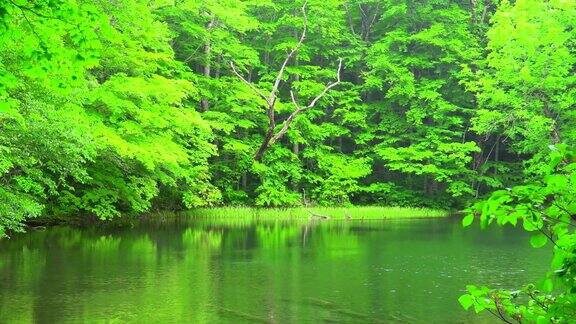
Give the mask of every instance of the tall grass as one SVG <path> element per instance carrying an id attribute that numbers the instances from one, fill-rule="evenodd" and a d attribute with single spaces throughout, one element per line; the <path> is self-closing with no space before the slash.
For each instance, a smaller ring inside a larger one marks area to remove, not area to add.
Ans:
<path id="1" fill-rule="evenodd" d="M 287 219 L 333 219 L 338 220 L 343 219 L 356 220 L 398 219 L 421 218 L 432 218 L 445 217 L 449 215 L 448 211 L 420 208 L 390 207 L 381 207 L 371 206 L 369 207 L 313 207 L 307 208 L 303 207 L 291 208 L 260 208 L 238 207 L 204 208 L 195 209 L 186 213 L 186 215 L 196 217 L 225 218 L 245 218 L 268 219 L 276 219 L 280 220 Z"/>

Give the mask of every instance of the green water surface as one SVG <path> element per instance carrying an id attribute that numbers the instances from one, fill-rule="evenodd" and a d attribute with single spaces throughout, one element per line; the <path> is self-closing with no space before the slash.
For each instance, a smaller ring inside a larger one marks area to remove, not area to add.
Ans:
<path id="1" fill-rule="evenodd" d="M 306 223 L 219 220 L 215 221 L 182 218 L 169 221 L 143 224 L 131 228 L 115 229 L 57 227 L 16 236 L 0 242 L 0 323 L 123 322 L 147 323 L 496 323 L 490 316 L 479 316 L 463 311 L 456 301 L 467 283 L 486 284 L 493 287 L 514 288 L 536 278 L 546 271 L 551 251 L 530 249 L 527 233 L 511 228 L 496 228 L 485 231 L 474 228 L 463 229 L 457 219 L 362 221 L 333 221 Z"/>

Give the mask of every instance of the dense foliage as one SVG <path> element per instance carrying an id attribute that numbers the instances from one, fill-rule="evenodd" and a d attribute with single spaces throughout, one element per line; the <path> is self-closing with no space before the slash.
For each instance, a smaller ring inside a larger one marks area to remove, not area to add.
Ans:
<path id="1" fill-rule="evenodd" d="M 547 146 L 561 142 L 573 144 L 574 134 L 576 4 L 571 1 L 409 0 L 334 0 L 316 1 L 188 0 L 170 1 L 8 0 L 0 4 L 0 232 L 19 229 L 24 220 L 41 215 L 81 215 L 106 219 L 125 213 L 138 213 L 154 209 L 179 209 L 216 205 L 286 206 L 372 204 L 404 206 L 462 207 L 475 197 L 543 175 Z M 285 134 L 272 141 L 261 158 L 254 158 L 271 126 L 276 133 L 287 125 Z M 272 110 L 258 92 L 273 95 Z M 341 82 L 318 97 L 330 83 L 341 78 Z M 286 65 L 275 92 L 275 83 L 284 61 Z M 295 110 L 311 102 L 315 104 L 295 115 Z"/>
<path id="2" fill-rule="evenodd" d="M 513 186 L 503 189 L 503 179 L 494 177 L 489 180 L 502 189 L 494 192 L 486 200 L 475 203 L 462 223 L 468 227 L 478 215 L 482 228 L 492 224 L 517 226 L 520 221 L 525 230 L 534 233 L 529 243 L 535 248 L 541 248 L 549 242 L 553 245 L 553 257 L 550 270 L 540 282 L 529 284 L 518 290 L 491 289 L 487 287 L 470 285 L 459 301 L 465 309 L 473 307 L 476 312 L 488 311 L 506 323 L 570 323 L 576 318 L 576 235 L 574 231 L 576 224 L 576 160 L 573 150 L 576 133 L 574 109 L 576 90 L 575 84 L 576 42 L 576 3 L 568 1 L 540 1 L 519 0 L 512 5 L 504 1 L 494 16 L 488 34 L 487 55 L 481 64 L 482 70 L 476 72 L 477 79 L 469 83 L 470 88 L 478 94 L 478 108 L 473 123 L 475 131 L 497 139 L 495 155 L 499 152 L 498 145 L 504 141 L 508 142 L 505 163 L 489 164 L 484 168 L 511 175 L 512 168 L 519 168 L 521 162 L 524 170 L 523 179 Z M 525 158 L 517 161 L 508 159 L 509 154 L 517 154 Z"/>
<path id="3" fill-rule="evenodd" d="M 535 248 L 541 248 L 549 242 L 555 247 L 550 271 L 542 281 L 514 291 L 468 285 L 468 293 L 460 298 L 460 303 L 467 309 L 473 306 L 476 312 L 487 310 L 506 322 L 566 323 L 576 318 L 576 234 L 574 230 L 576 225 L 576 155 L 572 152 L 567 151 L 565 146 L 553 147 L 542 179 L 507 189 L 496 191 L 486 200 L 475 204 L 462 222 L 467 226 L 472 223 L 475 215 L 480 215 L 480 225 L 484 228 L 493 223 L 500 225 L 510 224 L 516 226 L 520 220 L 524 229 L 534 233 L 529 242 Z"/>
<path id="4" fill-rule="evenodd" d="M 301 206 L 372 205 L 461 208 L 484 196 L 490 197 L 474 205 L 463 223 L 469 226 L 477 215 L 483 228 L 492 223 L 518 225 L 534 233 L 532 246 L 555 245 L 551 271 L 542 282 L 514 292 L 471 286 L 459 302 L 466 308 L 489 311 L 507 322 L 567 322 L 575 317 L 575 281 L 576 162 L 570 148 L 576 145 L 576 2 L 567 0 L 203 0 L 101 1 L 79 0 L 9 0 L 0 3 L 0 237 L 23 228 L 25 222 L 42 215 L 107 219 L 125 214 L 220 205 L 245 205 L 271 207 Z"/>

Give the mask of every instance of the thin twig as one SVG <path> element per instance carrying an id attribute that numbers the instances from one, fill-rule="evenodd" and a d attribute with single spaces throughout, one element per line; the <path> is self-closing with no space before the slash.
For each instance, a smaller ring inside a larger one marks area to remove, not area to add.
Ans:
<path id="1" fill-rule="evenodd" d="M 548 238 L 556 247 L 560 248 L 556 243 L 552 236 L 552 235 L 549 234 L 544 231 L 543 229 L 539 228 L 538 229 L 539 233 L 540 232 Z"/>
<path id="2" fill-rule="evenodd" d="M 74 24 L 69 22 L 64 19 L 57 17 L 50 16 L 40 13 L 36 11 L 32 8 L 22 5 L 20 5 L 16 3 L 12 0 L 8 0 L 8 2 L 19 9 L 23 12 L 24 10 L 30 12 L 36 16 L 47 19 L 57 20 L 66 24 L 76 27 L 78 27 L 78 26 Z"/>
<path id="3" fill-rule="evenodd" d="M 341 72 L 343 59 L 339 59 L 339 63 L 337 73 L 337 80 L 327 85 L 320 94 L 317 95 L 307 106 L 301 107 L 297 102 L 293 91 L 290 91 L 291 98 L 293 103 L 296 108 L 283 123 L 282 127 L 278 133 L 271 139 L 271 143 L 274 143 L 285 135 L 290 125 L 296 116 L 300 113 L 306 110 L 313 108 L 320 99 L 331 89 L 337 85 L 341 82 Z"/>
<path id="4" fill-rule="evenodd" d="M 231 67 L 236 76 L 239 78 L 246 84 L 256 93 L 262 98 L 265 100 L 268 105 L 270 105 L 270 102 L 268 101 L 268 97 L 263 93 L 253 84 L 244 78 L 237 70 L 234 64 L 235 63 L 231 61 L 230 64 Z"/>
<path id="5" fill-rule="evenodd" d="M 507 320 L 500 314 L 498 314 L 489 309 L 485 309 L 489 312 L 494 316 L 501 319 L 503 321 L 507 323 L 512 324 L 512 323 Z M 500 313 L 499 310 L 498 313 Z"/>
<path id="6" fill-rule="evenodd" d="M 341 72 L 343 59 L 339 59 L 339 63 L 337 73 L 337 80 L 334 82 L 325 87 L 325 89 L 316 97 L 314 99 L 306 108 L 307 109 L 314 107 L 317 101 L 321 99 L 328 91 L 337 85 L 341 82 Z"/>
<path id="7" fill-rule="evenodd" d="M 348 6 L 348 2 L 345 2 L 344 5 L 345 10 L 346 8 L 346 13 L 350 29 L 353 35 L 357 35 L 354 27 L 352 18 L 349 7 Z"/>
<path id="8" fill-rule="evenodd" d="M 494 301 L 497 311 L 500 317 L 503 321 L 507 323 L 512 324 L 512 322 L 507 320 L 502 312 L 500 308 L 501 304 L 500 305 L 499 300 L 497 296 L 495 296 Z"/>
<path id="9" fill-rule="evenodd" d="M 534 295 L 529 292 L 526 292 L 529 297 L 538 305 L 545 311 L 547 312 L 548 310 L 548 306 L 544 304 L 537 300 L 537 299 Z"/>
<path id="10" fill-rule="evenodd" d="M 272 88 L 268 102 L 273 104 L 276 99 L 276 94 L 278 90 L 284 72 L 287 65 L 291 58 L 292 58 L 302 45 L 306 37 L 307 29 L 307 16 L 306 11 L 307 1 L 305 1 L 301 9 L 303 16 L 303 30 L 301 35 L 297 44 L 287 56 L 284 61 L 277 75 L 276 79 Z"/>

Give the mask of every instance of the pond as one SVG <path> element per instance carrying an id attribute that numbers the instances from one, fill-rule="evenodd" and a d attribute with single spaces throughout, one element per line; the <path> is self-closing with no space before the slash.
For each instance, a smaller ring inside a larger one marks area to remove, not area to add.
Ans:
<path id="1" fill-rule="evenodd" d="M 530 247 L 528 234 L 513 228 L 494 228 L 481 232 L 477 227 L 462 229 L 458 219 L 364 221 L 330 221 L 309 223 L 295 222 L 236 220 L 231 217 L 208 220 L 182 217 L 163 221 L 150 222 L 123 229 L 55 227 L 16 236 L 0 243 L 0 322 L 83 322 L 204 323 L 492 323 L 494 318 L 463 311 L 457 301 L 466 284 L 473 283 L 497 287 L 514 288 L 536 278 L 546 271 L 550 256 L 549 249 L 535 250 Z"/>

